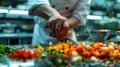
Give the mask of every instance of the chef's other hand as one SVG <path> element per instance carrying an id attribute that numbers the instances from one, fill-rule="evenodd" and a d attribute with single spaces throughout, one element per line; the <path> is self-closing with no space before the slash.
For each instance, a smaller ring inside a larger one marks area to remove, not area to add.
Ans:
<path id="1" fill-rule="evenodd" d="M 66 39 L 66 37 L 68 33 L 69 27 L 68 23 L 70 22 L 67 20 L 67 18 L 60 16 L 58 17 L 52 17 L 49 19 L 48 26 L 51 30 L 54 36 L 60 41 L 62 41 L 65 37 Z"/>

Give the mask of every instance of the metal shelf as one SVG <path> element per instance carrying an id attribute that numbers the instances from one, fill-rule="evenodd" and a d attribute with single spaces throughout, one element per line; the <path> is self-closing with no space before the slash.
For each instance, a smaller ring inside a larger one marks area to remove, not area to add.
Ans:
<path id="1" fill-rule="evenodd" d="M 28 37 L 32 37 L 32 33 L 0 33 L 0 38 L 4 38 L 2 37 L 7 38 L 23 38 Z"/>

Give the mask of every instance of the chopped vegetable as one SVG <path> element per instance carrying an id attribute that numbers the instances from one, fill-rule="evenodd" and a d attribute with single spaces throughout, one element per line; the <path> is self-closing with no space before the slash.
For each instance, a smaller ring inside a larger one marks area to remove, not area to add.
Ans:
<path id="1" fill-rule="evenodd" d="M 3 56 L 10 54 L 8 53 L 13 53 L 15 50 L 12 48 L 5 46 L 7 45 L 0 44 L 0 57 Z"/>

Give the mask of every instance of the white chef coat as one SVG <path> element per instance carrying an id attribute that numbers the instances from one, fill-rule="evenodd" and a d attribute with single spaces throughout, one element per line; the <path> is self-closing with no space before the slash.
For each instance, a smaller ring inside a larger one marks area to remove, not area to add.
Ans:
<path id="1" fill-rule="evenodd" d="M 28 5 L 29 11 L 30 14 L 31 10 L 32 9 L 38 5 L 43 4 L 47 4 L 51 6 L 57 10 L 61 15 L 68 18 L 72 16 L 73 16 L 81 20 L 81 23 L 82 21 L 84 25 L 86 21 L 86 17 L 89 13 L 89 6 L 90 0 L 28 0 L 28 3 L 29 7 Z M 55 38 L 50 36 L 50 31 L 51 33 L 50 29 L 46 28 L 47 20 L 44 19 L 40 17 L 36 16 L 34 16 L 34 20 L 36 24 L 35 25 L 33 34 L 33 38 L 32 43 L 35 45 L 37 45 L 41 43 L 46 44 L 50 43 L 48 42 L 52 42 L 54 43 L 59 41 Z M 68 38 L 70 38 L 76 41 L 75 32 L 73 31 Z"/>

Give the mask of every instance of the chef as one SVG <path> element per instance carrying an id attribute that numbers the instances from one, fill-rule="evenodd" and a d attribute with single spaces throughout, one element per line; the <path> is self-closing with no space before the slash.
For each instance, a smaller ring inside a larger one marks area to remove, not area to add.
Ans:
<path id="1" fill-rule="evenodd" d="M 29 8 L 28 6 L 29 11 L 29 15 L 34 17 L 35 26 L 34 27 L 33 37 L 32 44 L 36 45 L 41 44 L 47 44 L 51 42 L 54 43 L 56 43 L 65 39 L 66 38 L 72 39 L 73 40 L 77 42 L 77 40 L 75 35 L 74 28 L 81 25 L 85 25 L 86 23 L 86 18 L 89 13 L 89 8 L 91 0 L 28 0 L 28 2 Z"/>

